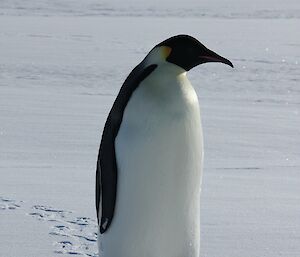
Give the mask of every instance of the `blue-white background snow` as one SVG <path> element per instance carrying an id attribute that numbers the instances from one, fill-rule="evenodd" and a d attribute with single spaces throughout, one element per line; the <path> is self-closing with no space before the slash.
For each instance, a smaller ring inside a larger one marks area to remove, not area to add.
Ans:
<path id="1" fill-rule="evenodd" d="M 205 161 L 201 208 L 201 257 L 300 257 L 300 116 L 300 0 L 277 0 L 255 1 L 227 0 L 150 1 L 42 0 L 0 0 L 0 256 L 7 257 L 45 257 L 75 254 L 86 256 L 96 256 L 96 230 L 94 200 L 94 181 L 97 153 L 105 118 L 122 83 L 130 71 L 155 44 L 174 34 L 184 33 L 193 35 L 209 47 L 233 61 L 235 69 L 219 64 L 202 65 L 190 72 L 189 76 L 198 93 L 201 106 L 205 140 Z"/>

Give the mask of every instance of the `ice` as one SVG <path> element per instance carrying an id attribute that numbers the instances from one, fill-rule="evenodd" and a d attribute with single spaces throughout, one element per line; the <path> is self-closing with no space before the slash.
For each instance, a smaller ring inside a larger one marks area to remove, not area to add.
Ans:
<path id="1" fill-rule="evenodd" d="M 55 16 L 59 15 L 66 16 L 100 16 L 151 17 L 167 17 L 186 18 L 191 17 L 204 18 L 245 18 L 256 19 L 265 18 L 269 19 L 278 18 L 282 18 L 287 19 L 300 17 L 300 10 L 298 0 L 277 1 L 279 0 L 266 0 L 262 1 L 256 0 L 251 1 L 241 0 L 228 0 L 224 1 L 220 0 L 207 0 L 199 1 L 195 0 L 177 1 L 168 0 L 162 1 L 157 0 L 149 1 L 129 0 L 125 1 L 117 0 L 107 1 L 87 0 L 83 1 L 73 0 L 67 0 L 63 1 L 55 0 L 26 1 L 18 0 L 2 0 L 0 4 L 1 10 L 0 14 L 5 15 L 21 15 L 29 16 L 33 15 L 44 16 Z"/>
<path id="2" fill-rule="evenodd" d="M 299 1 L 216 1 L 161 2 L 121 1 L 16 1 L 0 2 L 0 214 L 0 255 L 5 257 L 26 256 L 54 256 L 58 254 L 80 254 L 84 256 L 96 256 L 95 234 L 96 230 L 94 200 L 95 166 L 102 128 L 111 105 L 122 83 L 130 71 L 155 44 L 174 34 L 184 33 L 193 35 L 209 47 L 232 61 L 236 69 L 219 64 L 202 65 L 190 72 L 189 76 L 198 93 L 200 99 L 205 141 L 205 161 L 201 208 L 201 257 L 251 257 L 255 256 L 274 257 L 280 256 L 299 257 L 300 253 L 300 181 L 299 170 L 300 166 L 299 69 L 300 53 L 299 20 L 300 6 Z"/>

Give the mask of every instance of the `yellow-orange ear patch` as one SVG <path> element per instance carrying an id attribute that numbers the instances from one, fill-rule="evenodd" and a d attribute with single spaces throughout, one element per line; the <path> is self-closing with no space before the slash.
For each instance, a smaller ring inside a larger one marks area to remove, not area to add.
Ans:
<path id="1" fill-rule="evenodd" d="M 167 59 L 167 58 L 170 54 L 172 50 L 172 48 L 171 47 L 163 46 L 161 48 L 162 57 L 165 59 Z"/>

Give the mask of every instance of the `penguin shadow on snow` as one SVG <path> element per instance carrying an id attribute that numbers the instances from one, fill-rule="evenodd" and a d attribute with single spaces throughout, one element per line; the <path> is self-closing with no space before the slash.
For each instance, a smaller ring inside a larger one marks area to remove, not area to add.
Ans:
<path id="1" fill-rule="evenodd" d="M 46 222 L 49 226 L 49 230 L 48 234 L 54 239 L 54 248 L 53 252 L 57 254 L 86 256 L 93 257 L 98 257 L 97 250 L 97 221 L 87 217 L 77 217 L 73 212 L 42 205 L 27 206 L 23 201 L 18 201 L 0 196 L 0 211 L 12 211 L 18 209 L 23 210 L 28 215 L 40 222 Z"/>

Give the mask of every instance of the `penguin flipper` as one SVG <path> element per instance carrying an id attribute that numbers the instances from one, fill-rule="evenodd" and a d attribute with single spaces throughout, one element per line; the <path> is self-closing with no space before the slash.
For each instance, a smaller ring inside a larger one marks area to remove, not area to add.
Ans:
<path id="1" fill-rule="evenodd" d="M 100 226 L 100 233 L 103 234 L 109 227 L 112 221 L 115 209 L 117 185 L 117 168 L 115 148 L 115 140 L 122 122 L 123 114 L 126 106 L 133 92 L 138 86 L 157 66 L 156 63 L 145 68 L 143 66 L 143 62 L 135 67 L 129 75 L 122 86 L 109 114 L 105 124 L 103 132 L 98 156 L 96 174 L 96 206 L 98 223 Z"/>

